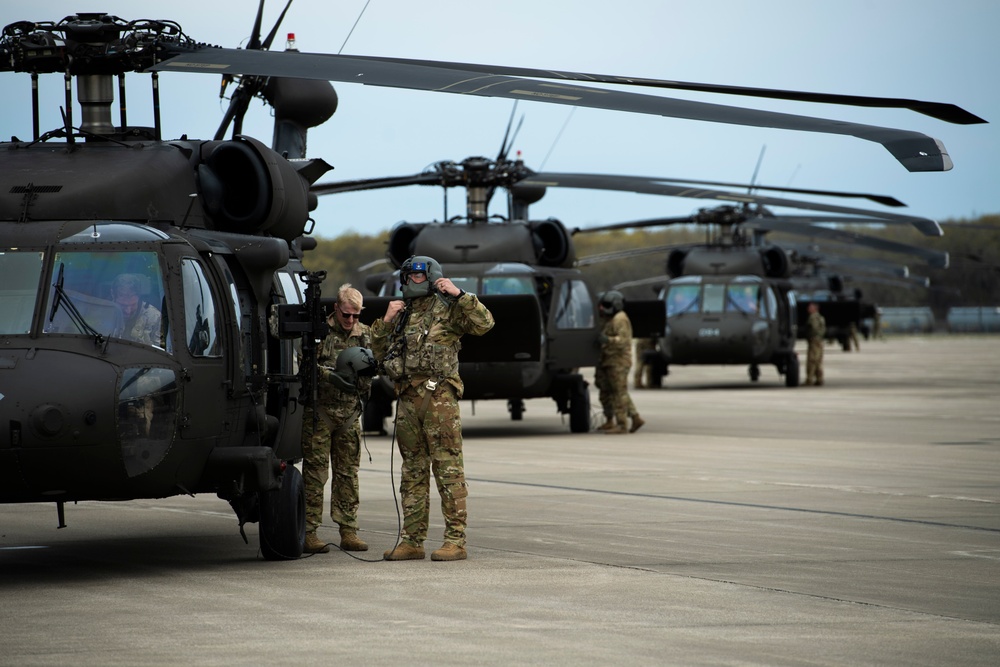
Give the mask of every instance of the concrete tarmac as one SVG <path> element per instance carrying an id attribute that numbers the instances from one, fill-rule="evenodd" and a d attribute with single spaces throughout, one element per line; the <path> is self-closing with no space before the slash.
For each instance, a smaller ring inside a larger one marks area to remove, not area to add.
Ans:
<path id="1" fill-rule="evenodd" d="M 522 421 L 512 422 L 502 402 L 462 403 L 469 486 L 469 561 L 450 563 L 381 561 L 399 529 L 395 493 L 399 463 L 388 437 L 368 437 L 362 463 L 361 535 L 373 547 L 359 559 L 337 550 L 292 562 L 266 562 L 259 557 L 256 524 L 247 526 L 250 545 L 244 544 L 229 506 L 213 496 L 69 505 L 66 529 L 57 530 L 54 504 L 0 505 L 0 665 L 440 665 L 995 665 L 1000 663 L 1000 336 L 936 336 L 863 342 L 860 353 L 826 347 L 826 386 L 788 389 L 771 366 L 752 384 L 743 367 L 676 367 L 662 388 L 631 393 L 647 425 L 633 435 L 573 434 L 548 398 L 529 401 Z M 440 544 L 442 525 L 434 491 L 429 551 Z M 325 524 L 319 535 L 337 544 L 336 530 Z"/>

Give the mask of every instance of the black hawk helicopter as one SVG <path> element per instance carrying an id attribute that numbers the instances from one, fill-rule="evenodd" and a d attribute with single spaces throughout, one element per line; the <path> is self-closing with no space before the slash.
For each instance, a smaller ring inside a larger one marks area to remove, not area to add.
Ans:
<path id="1" fill-rule="evenodd" d="M 330 166 L 305 156 L 306 130 L 328 119 L 337 104 L 329 80 L 512 98 L 743 124 L 853 135 L 881 143 L 910 171 L 946 171 L 952 162 L 939 142 L 920 133 L 705 104 L 578 85 L 577 81 L 691 89 L 695 84 L 518 68 L 268 50 L 278 26 L 261 38 L 262 1 L 248 49 L 228 49 L 194 41 L 172 20 L 126 20 L 98 13 L 81 13 L 56 21 L 20 21 L 6 25 L 0 37 L 0 71 L 27 74 L 31 77 L 33 137 L 4 142 L 0 167 L 0 422 L 0 503 L 54 502 L 63 526 L 65 502 L 166 497 L 179 494 L 215 493 L 232 504 L 240 523 L 260 521 L 261 550 L 268 560 L 300 556 L 304 531 L 302 481 L 293 464 L 300 457 L 301 405 L 310 399 L 315 370 L 309 352 L 323 332 L 317 276 L 301 272 L 300 256 L 313 240 L 303 236 L 317 200 L 309 188 Z M 217 136 L 210 140 L 162 137 L 159 113 L 159 71 L 223 74 L 225 81 L 239 82 Z M 851 104 L 908 107 L 953 123 L 983 122 L 953 105 L 717 87 L 714 91 Z M 153 125 L 136 127 L 126 119 L 125 73 L 150 73 L 153 95 Z M 65 97 L 62 124 L 42 133 L 37 87 L 42 74 L 62 74 Z M 272 147 L 240 133 L 243 115 L 254 97 L 263 97 L 274 106 L 276 125 Z M 117 79 L 119 124 L 112 121 Z M 302 345 L 302 364 L 297 368 L 295 343 Z M 74 102 L 81 108 L 79 126 L 74 120 Z"/>
<path id="2" fill-rule="evenodd" d="M 846 224 L 911 224 L 928 236 L 941 236 L 940 225 L 927 218 L 778 199 L 749 194 L 741 195 L 745 203 L 700 209 L 695 215 L 619 223 L 574 230 L 585 233 L 684 224 L 707 225 L 716 232 L 708 243 L 688 244 L 681 247 L 655 247 L 585 258 L 586 263 L 668 251 L 665 276 L 618 284 L 617 289 L 646 285 L 660 285 L 659 298 L 665 302 L 667 324 L 664 336 L 656 338 L 654 347 L 643 352 L 642 362 L 649 367 L 650 386 L 660 387 L 671 365 L 747 365 L 750 381 L 759 381 L 761 365 L 773 364 L 789 388 L 799 385 L 799 364 L 795 346 L 805 304 L 797 300 L 793 258 L 784 247 L 765 241 L 767 232 L 779 229 L 787 233 L 836 237 L 899 252 L 907 250 L 948 263 L 946 254 L 819 226 L 819 223 L 838 222 Z M 870 314 L 856 302 L 829 302 L 825 314 L 832 330 L 848 332 L 851 324 Z M 850 211 L 853 216 L 776 216 L 763 205 L 772 203 L 844 213 Z M 890 197 L 858 193 L 811 192 L 821 194 L 868 198 L 893 207 L 904 205 Z M 754 185 L 758 189 L 781 189 Z"/>
<path id="3" fill-rule="evenodd" d="M 748 187 L 741 184 L 654 177 L 534 172 L 519 159 L 508 159 L 513 112 L 497 158 L 471 157 L 459 162 L 443 161 L 420 173 L 349 181 L 316 183 L 311 191 L 322 195 L 418 185 L 465 188 L 466 214 L 430 223 L 401 222 L 391 230 L 385 258 L 397 270 L 369 276 L 366 287 L 381 298 L 367 299 L 364 316 L 369 322 L 382 316 L 388 299 L 399 296 L 398 269 L 410 255 L 431 256 L 443 264 L 446 274 L 461 288 L 475 293 L 494 314 L 497 324 L 490 333 L 464 344 L 460 356 L 466 400 L 506 399 L 512 420 L 522 420 L 526 398 L 552 397 L 559 413 L 568 415 L 572 433 L 590 430 L 590 405 L 587 384 L 579 369 L 596 366 L 599 356 L 598 289 L 579 268 L 571 234 L 559 219 L 530 220 L 529 207 L 544 196 L 548 187 L 568 187 L 726 200 L 742 199 L 775 204 L 791 204 L 820 211 L 861 215 L 872 212 L 842 206 L 748 195 L 705 188 L 709 185 Z M 667 314 L 660 299 L 627 300 L 625 306 L 637 338 L 663 338 Z M 904 205 L 892 197 L 869 194 L 759 186 L 763 189 L 837 197 L 862 197 L 891 206 Z M 368 430 L 378 430 L 383 417 L 391 414 L 391 393 L 383 390 L 369 405 Z M 498 187 L 507 191 L 507 215 L 489 215 L 489 204 Z M 929 231 L 940 231 L 933 221 L 890 213 L 881 214 L 898 221 L 914 222 Z M 754 358 L 773 354 L 760 352 Z"/>

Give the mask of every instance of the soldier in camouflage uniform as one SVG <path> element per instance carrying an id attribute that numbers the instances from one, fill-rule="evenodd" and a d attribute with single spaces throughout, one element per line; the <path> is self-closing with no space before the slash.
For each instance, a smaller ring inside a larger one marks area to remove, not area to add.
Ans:
<path id="1" fill-rule="evenodd" d="M 161 325 L 161 314 L 159 310 L 141 299 L 141 278 L 138 274 L 125 273 L 117 276 L 112 283 L 112 297 L 122 312 L 124 322 L 122 338 L 148 345 L 162 346 Z"/>
<path id="2" fill-rule="evenodd" d="M 627 381 L 632 362 L 632 327 L 629 317 L 624 311 L 624 299 L 620 292 L 610 291 L 602 295 L 599 304 L 602 328 L 600 333 L 601 353 L 595 375 L 595 379 L 606 422 L 597 429 L 606 433 L 618 433 L 635 432 L 645 423 L 639 414 L 628 392 Z M 630 417 L 632 421 L 630 428 L 627 421 Z"/>
<path id="3" fill-rule="evenodd" d="M 324 490 L 332 466 L 333 478 L 331 486 L 330 516 L 339 525 L 341 550 L 350 551 L 367 551 L 368 545 L 357 536 L 359 500 L 360 428 L 361 400 L 367 400 L 372 381 L 370 377 L 359 377 L 357 393 L 348 393 L 338 388 L 328 380 L 340 352 L 349 347 L 371 348 L 370 328 L 358 321 L 363 305 L 363 297 L 357 289 L 345 284 L 339 288 L 337 301 L 328 319 L 330 330 L 317 354 L 319 369 L 317 411 L 310 407 L 305 409 L 302 439 L 307 532 L 304 550 L 309 553 L 325 553 L 329 551 L 328 545 L 315 534 L 322 522 Z"/>
<path id="4" fill-rule="evenodd" d="M 805 332 L 808 343 L 807 356 L 806 376 L 805 385 L 823 385 L 823 348 L 826 331 L 826 325 L 825 320 L 819 311 L 818 305 L 814 302 L 810 302 L 807 308 L 809 315 L 806 323 Z"/>
<path id="5" fill-rule="evenodd" d="M 474 294 L 464 292 L 442 274 L 439 263 L 428 257 L 411 257 L 401 266 L 400 277 L 404 299 L 391 301 L 383 319 L 372 324 L 373 351 L 394 383 L 398 401 L 396 424 L 399 451 L 402 457 L 400 490 L 403 513 L 403 527 L 399 543 L 383 555 L 386 560 L 424 559 L 424 544 L 428 530 L 430 494 L 430 471 L 434 475 L 445 523 L 444 544 L 432 553 L 432 561 L 465 560 L 468 488 L 464 473 L 461 423 L 458 401 L 465 389 L 458 372 L 460 339 L 463 334 L 481 335 L 493 328 L 493 316 Z"/>

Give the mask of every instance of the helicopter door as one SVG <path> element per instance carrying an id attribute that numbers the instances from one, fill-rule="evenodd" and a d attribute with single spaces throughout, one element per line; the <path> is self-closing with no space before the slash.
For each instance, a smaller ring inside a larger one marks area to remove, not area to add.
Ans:
<path id="1" fill-rule="evenodd" d="M 548 325 L 548 367 L 565 370 L 596 366 L 599 358 L 599 347 L 597 343 L 597 330 L 596 303 L 585 281 L 579 278 L 572 278 L 561 281 L 554 286 Z"/>
<path id="2" fill-rule="evenodd" d="M 192 258 L 184 258 L 181 262 L 181 269 L 184 317 L 184 338 L 182 346 L 191 359 L 184 391 L 183 425 L 180 432 L 182 437 L 188 439 L 217 437 L 223 432 L 229 419 L 224 410 L 227 404 L 226 385 L 226 373 L 219 319 L 218 300 L 210 285 L 201 263 Z"/>

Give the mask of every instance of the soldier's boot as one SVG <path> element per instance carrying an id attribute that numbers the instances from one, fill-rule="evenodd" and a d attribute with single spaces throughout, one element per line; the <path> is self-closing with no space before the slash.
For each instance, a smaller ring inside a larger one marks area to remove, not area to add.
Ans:
<path id="1" fill-rule="evenodd" d="M 423 547 L 412 545 L 406 542 L 401 542 L 393 549 L 384 551 L 384 559 L 390 561 L 425 559 L 425 552 Z"/>
<path id="2" fill-rule="evenodd" d="M 605 416 L 605 423 L 598 427 L 597 428 L 598 431 L 607 431 L 615 427 L 615 422 L 613 417 L 609 416 Z"/>
<path id="3" fill-rule="evenodd" d="M 341 527 L 340 532 L 341 539 L 340 548 L 345 551 L 367 551 L 369 547 L 367 543 L 360 539 L 354 529 Z"/>
<path id="4" fill-rule="evenodd" d="M 646 422 L 641 418 L 639 414 L 635 414 L 632 418 L 630 432 L 633 433 L 640 429 Z"/>
<path id="5" fill-rule="evenodd" d="M 623 415 L 616 419 L 612 427 L 603 432 L 607 434 L 623 434 L 628 432 L 627 425 L 627 418 Z"/>
<path id="6" fill-rule="evenodd" d="M 431 553 L 431 559 L 434 561 L 450 561 L 463 560 L 467 559 L 467 553 L 465 548 L 456 544 L 450 542 L 446 542 L 438 549 Z"/>
<path id="7" fill-rule="evenodd" d="M 308 553 L 327 553 L 331 550 L 327 544 L 317 537 L 315 531 L 305 533 L 306 534 L 303 552 Z"/>

